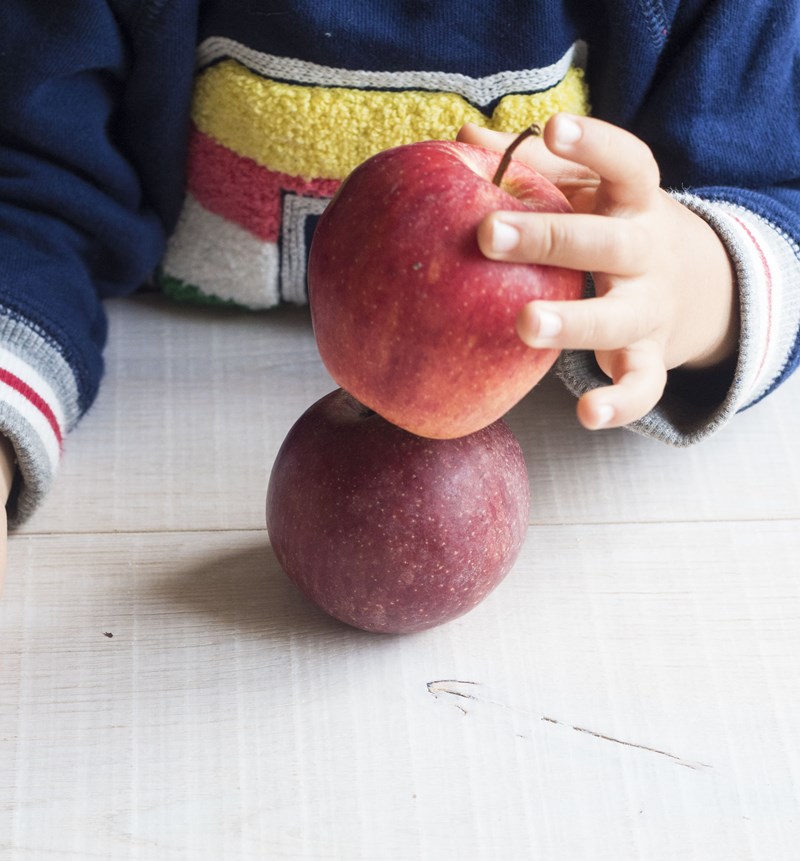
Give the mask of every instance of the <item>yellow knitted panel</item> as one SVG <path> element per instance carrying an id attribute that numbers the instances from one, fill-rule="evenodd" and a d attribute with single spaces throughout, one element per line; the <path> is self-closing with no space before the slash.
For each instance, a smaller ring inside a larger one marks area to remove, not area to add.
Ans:
<path id="1" fill-rule="evenodd" d="M 199 129 L 233 151 L 269 169 L 296 176 L 342 179 L 368 157 L 392 146 L 428 139 L 452 139 L 465 121 L 502 131 L 518 131 L 534 122 L 542 123 L 559 111 L 583 114 L 588 113 L 588 96 L 581 68 L 571 68 L 560 83 L 544 92 L 528 95 L 510 95 L 501 99 L 490 118 L 457 94 L 422 91 L 373 91 L 345 88 L 295 85 L 269 80 L 257 75 L 232 59 L 215 65 L 202 72 L 196 84 L 192 116 Z"/>
<path id="2" fill-rule="evenodd" d="M 483 123 L 494 130 L 510 132 L 518 132 L 534 123 L 544 125 L 550 117 L 559 112 L 565 112 L 583 116 L 589 113 L 588 91 L 582 69 L 573 67 L 558 85 L 548 90 L 532 95 L 508 95 L 499 102 L 490 120 Z"/>

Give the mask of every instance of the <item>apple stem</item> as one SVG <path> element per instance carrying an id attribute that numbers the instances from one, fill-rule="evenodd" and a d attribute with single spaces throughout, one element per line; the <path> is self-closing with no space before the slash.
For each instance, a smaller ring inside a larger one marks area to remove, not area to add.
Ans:
<path id="1" fill-rule="evenodd" d="M 503 177 L 511 160 L 513 153 L 521 143 L 529 137 L 541 135 L 542 131 L 540 126 L 534 123 L 519 134 L 506 149 L 498 166 L 492 181 L 495 185 L 500 186 Z"/>

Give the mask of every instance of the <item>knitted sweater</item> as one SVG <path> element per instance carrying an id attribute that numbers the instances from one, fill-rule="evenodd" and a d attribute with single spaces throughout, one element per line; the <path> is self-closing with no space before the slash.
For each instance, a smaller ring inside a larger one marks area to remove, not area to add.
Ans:
<path id="1" fill-rule="evenodd" d="M 780 384 L 797 366 L 800 304 L 800 0 L 628 0 L 471 3 L 464 0 L 172 0 L 4 0 L 0 7 L 0 429 L 15 445 L 19 474 L 9 513 L 18 521 L 33 511 L 53 482 L 65 437 L 89 407 L 99 387 L 106 330 L 103 299 L 130 293 L 154 276 L 167 291 L 184 298 L 268 308 L 282 301 L 305 302 L 305 254 L 316 217 L 346 174 L 364 158 L 387 146 L 432 137 L 453 137 L 465 120 L 511 132 L 561 111 L 588 112 L 628 129 L 648 143 L 660 163 L 663 184 L 714 227 L 731 253 L 740 294 L 742 329 L 738 365 L 726 392 L 697 400 L 670 384 L 660 405 L 634 428 L 679 446 L 702 439 Z M 590 352 L 569 352 L 560 359 L 560 376 L 578 394 L 603 379 Z"/>

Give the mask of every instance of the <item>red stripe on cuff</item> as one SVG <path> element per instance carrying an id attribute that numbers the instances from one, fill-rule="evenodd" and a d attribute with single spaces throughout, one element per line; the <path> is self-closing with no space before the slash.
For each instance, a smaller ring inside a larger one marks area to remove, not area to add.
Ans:
<path id="1" fill-rule="evenodd" d="M 191 131 L 187 167 L 188 190 L 205 209 L 239 225 L 264 241 L 275 242 L 280 237 L 282 192 L 288 191 L 307 197 L 331 197 L 340 185 L 339 180 L 317 178 L 306 179 L 270 170 L 251 159 L 239 155 L 193 127 Z"/>
<path id="2" fill-rule="evenodd" d="M 767 329 L 766 346 L 757 371 L 756 380 L 760 375 L 766 362 L 772 337 L 773 321 L 773 280 L 768 260 L 757 238 L 750 229 L 747 224 L 731 212 L 731 218 L 741 227 L 753 244 L 763 268 L 766 283 L 767 313 Z"/>
<path id="3" fill-rule="evenodd" d="M 0 368 L 0 382 L 4 383 L 23 397 L 43 415 L 52 429 L 61 449 L 62 443 L 62 436 L 61 429 L 53 411 L 45 400 L 32 388 L 19 377 L 7 370 Z"/>

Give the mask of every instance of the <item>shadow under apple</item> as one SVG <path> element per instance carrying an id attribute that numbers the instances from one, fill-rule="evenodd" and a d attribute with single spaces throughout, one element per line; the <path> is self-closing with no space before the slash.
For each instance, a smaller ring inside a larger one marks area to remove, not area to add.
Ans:
<path id="1" fill-rule="evenodd" d="M 155 586 L 153 598 L 167 606 L 200 621 L 217 635 L 285 642 L 308 639 L 324 642 L 332 646 L 357 639 L 388 642 L 398 639 L 392 635 L 374 634 L 351 627 L 326 614 L 302 594 L 281 570 L 265 531 L 255 539 L 250 536 L 228 552 L 211 555 L 200 564 L 194 562 L 178 567 Z"/>

